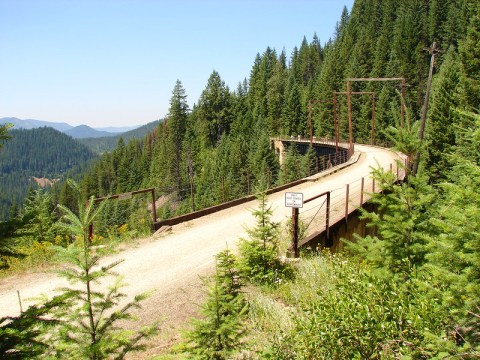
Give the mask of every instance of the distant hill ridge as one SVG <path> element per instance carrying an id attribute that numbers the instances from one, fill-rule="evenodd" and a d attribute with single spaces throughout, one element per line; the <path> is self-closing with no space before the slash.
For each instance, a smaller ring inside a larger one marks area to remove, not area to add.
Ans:
<path id="1" fill-rule="evenodd" d="M 14 129 L 31 129 L 43 127 L 50 127 L 71 136 L 76 139 L 83 138 L 94 138 L 114 136 L 124 132 L 130 131 L 139 127 L 139 125 L 128 127 L 109 127 L 96 129 L 86 125 L 73 126 L 63 122 L 60 123 L 48 121 L 32 119 L 26 119 L 24 120 L 13 117 L 0 118 L 0 124 L 10 123 L 14 125 Z"/>
<path id="2" fill-rule="evenodd" d="M 14 204 L 21 205 L 30 187 L 36 184 L 42 186 L 51 185 L 57 179 L 61 179 L 65 174 L 85 165 L 96 157 L 93 151 L 66 134 L 52 128 L 43 126 L 39 128 L 29 129 L 15 129 L 9 130 L 10 140 L 5 142 L 0 153 L 0 221 L 7 218 L 10 207 Z"/>

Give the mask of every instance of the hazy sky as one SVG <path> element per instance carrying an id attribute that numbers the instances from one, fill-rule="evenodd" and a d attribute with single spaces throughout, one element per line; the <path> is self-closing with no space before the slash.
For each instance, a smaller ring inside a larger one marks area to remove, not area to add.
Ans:
<path id="1" fill-rule="evenodd" d="M 263 53 L 268 46 L 280 52 L 285 48 L 288 59 L 295 45 L 299 48 L 304 35 L 310 43 L 315 32 L 323 45 L 332 35 L 345 5 L 351 11 L 353 0 L 134 0 L 0 0 L 0 117 L 28 118 L 67 123 L 74 125 L 85 124 L 96 127 L 144 124 L 167 115 L 172 91 L 177 79 L 181 81 L 186 91 L 190 108 L 196 103 L 212 72 L 216 70 L 231 90 L 235 90 L 238 83 L 249 77 L 256 53 Z"/>

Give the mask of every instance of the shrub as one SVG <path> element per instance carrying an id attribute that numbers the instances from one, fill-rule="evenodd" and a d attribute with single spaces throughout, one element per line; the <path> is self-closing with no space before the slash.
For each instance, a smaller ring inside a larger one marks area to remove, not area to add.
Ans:
<path id="1" fill-rule="evenodd" d="M 276 359 L 387 359 L 408 356 L 419 359 L 445 355 L 452 346 L 452 342 L 444 339 L 444 323 L 439 300 L 422 294 L 418 285 L 414 280 L 401 284 L 384 280 L 375 276 L 369 268 L 357 264 L 341 256 L 327 256 L 309 260 L 307 266 L 303 266 L 297 278 L 309 278 L 309 281 L 302 281 L 298 284 L 288 284 L 282 290 L 286 301 L 298 306 L 292 317 L 294 324 L 293 329 L 285 334 L 277 334 L 269 355 Z"/>

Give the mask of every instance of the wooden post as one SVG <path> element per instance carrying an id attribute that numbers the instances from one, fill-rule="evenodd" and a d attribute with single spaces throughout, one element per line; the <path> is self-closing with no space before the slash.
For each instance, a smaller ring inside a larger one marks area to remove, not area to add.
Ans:
<path id="1" fill-rule="evenodd" d="M 327 196 L 326 211 L 326 234 L 328 240 L 329 238 L 329 229 L 330 211 L 330 192 L 327 192 Z"/>
<path id="2" fill-rule="evenodd" d="M 353 134 L 352 117 L 352 113 L 351 94 L 351 83 L 349 79 L 347 79 L 347 103 L 348 107 L 349 135 L 349 149 L 353 149 Z"/>
<path id="3" fill-rule="evenodd" d="M 347 184 L 346 187 L 346 194 L 345 211 L 345 220 L 348 224 L 348 217 L 349 201 L 349 184 Z"/>
<path id="4" fill-rule="evenodd" d="M 292 242 L 294 254 L 294 257 L 297 258 L 299 257 L 298 244 L 298 223 L 299 209 L 297 208 L 292 208 Z"/>
<path id="5" fill-rule="evenodd" d="M 375 178 L 373 178 L 372 181 L 372 191 L 374 194 L 375 190 Z"/>
<path id="6" fill-rule="evenodd" d="M 364 189 L 364 177 L 361 178 L 361 182 L 360 199 L 360 207 L 364 206 L 363 205 L 363 201 Z"/>
<path id="7" fill-rule="evenodd" d="M 337 108 L 337 104 L 336 93 L 334 93 L 333 98 L 333 109 L 334 123 L 334 127 L 335 147 L 335 151 L 337 154 L 338 150 L 339 130 L 338 119 Z"/>
<path id="8" fill-rule="evenodd" d="M 17 290 L 17 294 L 19 305 L 21 315 L 23 313 L 23 309 L 22 305 L 21 298 L 19 290 Z"/>
<path id="9" fill-rule="evenodd" d="M 153 219 L 153 223 L 155 223 L 157 219 L 156 212 L 156 206 L 155 189 L 153 188 L 151 189 L 152 197 L 152 209 Z"/>

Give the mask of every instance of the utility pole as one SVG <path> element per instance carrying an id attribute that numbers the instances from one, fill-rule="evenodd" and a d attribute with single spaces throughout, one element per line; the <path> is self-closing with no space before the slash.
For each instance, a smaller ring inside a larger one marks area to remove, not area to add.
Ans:
<path id="1" fill-rule="evenodd" d="M 420 141 L 420 145 L 423 143 L 425 126 L 426 124 L 426 120 L 428 109 L 429 100 L 431 88 L 431 84 L 433 75 L 433 71 L 435 64 L 435 55 L 440 51 L 437 47 L 436 42 L 433 42 L 432 46 L 426 50 L 431 54 L 431 59 L 426 91 L 423 108 L 422 109 L 422 113 L 421 120 L 418 137 Z M 416 155 L 412 171 L 412 175 L 415 176 L 418 170 L 420 160 L 420 156 L 421 150 L 420 152 L 420 148 Z"/>

